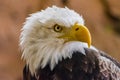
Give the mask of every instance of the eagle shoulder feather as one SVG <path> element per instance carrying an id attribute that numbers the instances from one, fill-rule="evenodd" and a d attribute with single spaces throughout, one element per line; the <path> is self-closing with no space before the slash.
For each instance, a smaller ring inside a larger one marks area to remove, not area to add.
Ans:
<path id="1" fill-rule="evenodd" d="M 29 69 L 27 68 L 25 68 L 24 75 L 24 80 L 120 80 L 120 66 L 119 62 L 118 62 L 109 56 L 105 53 L 101 51 L 96 51 L 91 49 L 85 48 L 85 51 L 86 55 L 81 54 L 81 52 L 75 51 L 77 52 L 73 52 L 71 60 L 70 58 L 62 59 L 62 61 L 59 61 L 55 68 L 51 71 L 50 67 L 48 64 L 45 68 L 41 69 L 41 68 L 38 69 L 36 74 L 32 76 L 30 73 Z"/>

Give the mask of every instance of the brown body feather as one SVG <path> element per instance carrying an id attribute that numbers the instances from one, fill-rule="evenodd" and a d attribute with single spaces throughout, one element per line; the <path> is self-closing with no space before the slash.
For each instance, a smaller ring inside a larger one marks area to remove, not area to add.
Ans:
<path id="1" fill-rule="evenodd" d="M 102 52 L 101 51 L 97 52 L 91 49 L 85 49 L 85 51 L 86 55 L 80 54 L 82 53 L 75 51 L 77 52 L 74 52 L 71 59 L 67 58 L 68 59 L 62 59 L 62 62 L 61 60 L 51 72 L 49 65 L 49 64 L 43 69 L 39 69 L 37 70 L 37 74 L 34 76 L 31 75 L 29 71 L 28 67 L 25 67 L 24 72 L 24 78 L 22 79 L 27 80 L 120 80 L 120 64 L 109 56 Z M 100 57 L 100 56 L 106 58 L 102 60 L 101 61 Z M 105 60 L 106 59 L 108 60 Z"/>

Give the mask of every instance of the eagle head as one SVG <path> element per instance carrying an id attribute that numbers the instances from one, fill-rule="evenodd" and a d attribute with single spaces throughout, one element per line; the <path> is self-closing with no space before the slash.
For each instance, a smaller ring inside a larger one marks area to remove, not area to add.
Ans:
<path id="1" fill-rule="evenodd" d="M 48 7 L 48 8 L 39 12 L 32 14 L 31 15 L 31 16 L 27 18 L 25 23 L 22 29 L 20 40 L 20 45 L 23 51 L 22 57 L 26 62 L 26 63 L 29 67 L 31 74 L 34 74 L 38 68 L 43 68 L 47 65 L 49 65 L 51 70 L 55 69 L 54 68 L 58 63 L 58 62 L 62 60 L 62 59 L 71 58 L 74 51 L 79 51 L 85 55 L 84 47 L 85 48 L 90 47 L 91 43 L 91 38 L 89 30 L 84 26 L 84 22 L 83 18 L 79 14 L 72 10 L 66 7 L 65 8 L 61 8 L 54 6 L 50 7 Z"/>

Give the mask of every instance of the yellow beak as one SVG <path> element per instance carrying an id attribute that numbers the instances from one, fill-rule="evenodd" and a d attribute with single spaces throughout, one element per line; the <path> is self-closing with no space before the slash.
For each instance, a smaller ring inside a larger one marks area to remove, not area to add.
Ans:
<path id="1" fill-rule="evenodd" d="M 89 30 L 88 31 L 87 27 L 84 26 L 76 23 L 77 24 L 73 24 L 75 25 L 69 30 L 71 31 L 69 31 L 64 35 L 60 37 L 62 38 L 66 38 L 68 42 L 69 41 L 77 41 L 84 42 L 88 44 L 88 47 L 92 46 L 91 45 L 91 36 Z"/>

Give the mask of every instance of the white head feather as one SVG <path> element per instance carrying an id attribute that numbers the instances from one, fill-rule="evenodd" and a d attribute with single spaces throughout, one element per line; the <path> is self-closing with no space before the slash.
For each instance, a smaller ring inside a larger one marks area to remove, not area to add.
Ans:
<path id="1" fill-rule="evenodd" d="M 58 33 L 57 33 L 52 30 L 54 29 L 52 29 L 55 24 L 58 24 L 62 26 L 68 27 L 68 28 L 74 25 L 76 22 L 82 25 L 84 25 L 84 21 L 82 17 L 83 16 L 81 16 L 72 10 L 68 9 L 67 7 L 63 8 L 59 8 L 55 6 L 52 7 L 49 7 L 46 9 L 39 12 L 33 14 L 29 17 L 28 17 L 26 22 L 22 29 L 21 37 L 20 41 L 20 45 L 23 51 L 22 58 L 26 60 L 27 65 L 28 65 L 30 70 L 32 74 L 34 74 L 38 68 L 44 68 L 48 63 L 50 66 L 51 70 L 54 69 L 55 65 L 60 61 L 61 61 L 63 57 L 64 59 L 68 57 L 71 58 L 72 56 L 73 51 L 79 51 L 85 54 L 84 49 L 87 45 L 86 43 L 73 41 L 65 43 L 64 44 L 64 39 L 60 39 L 56 38 L 58 36 L 62 34 Z"/>

